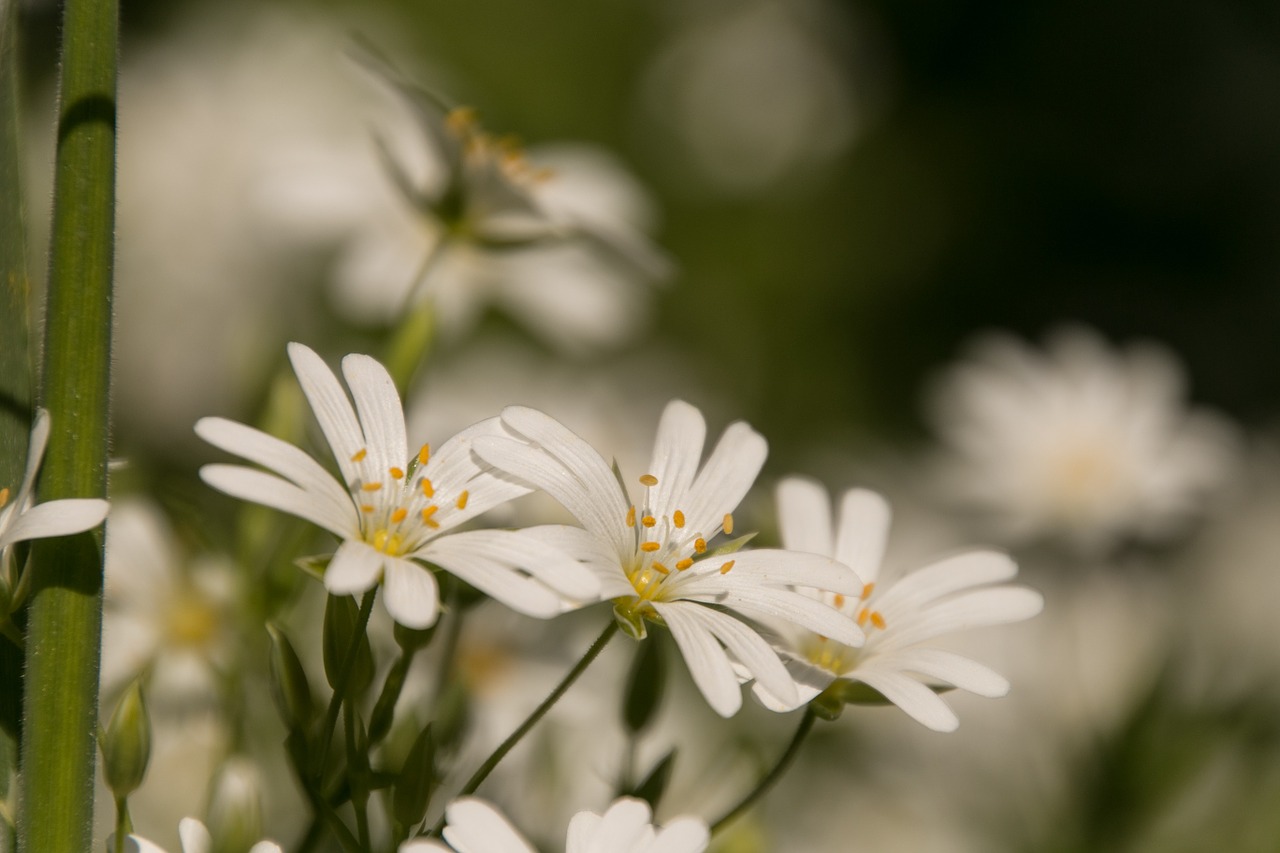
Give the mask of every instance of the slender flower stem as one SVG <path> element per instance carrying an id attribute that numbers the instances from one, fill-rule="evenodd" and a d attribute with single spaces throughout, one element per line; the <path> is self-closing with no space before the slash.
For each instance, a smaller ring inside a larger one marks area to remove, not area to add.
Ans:
<path id="1" fill-rule="evenodd" d="M 790 742 L 771 770 L 761 778 L 754 788 L 747 794 L 731 809 L 713 823 L 710 828 L 713 835 L 721 830 L 724 826 L 749 809 L 783 776 L 796 756 L 813 726 L 816 716 L 810 707 L 806 706 L 805 713 Z"/>
<path id="2" fill-rule="evenodd" d="M 617 620 L 611 620 L 609 624 L 588 649 L 582 658 L 518 728 L 482 763 L 456 796 L 463 797 L 474 793 L 510 750 L 518 743 L 564 694 L 596 658 L 616 633 L 619 627 Z M 443 830 L 444 817 L 432 832 L 437 835 Z"/>
<path id="3" fill-rule="evenodd" d="M 116 82 L 118 58 L 118 0 L 66 0 L 63 17 L 54 206 L 47 296 L 42 399 L 53 425 L 39 488 L 39 500 L 106 497 L 106 484 L 115 185 Z M 92 823 L 103 579 L 101 532 L 38 542 L 32 548 L 32 583 L 28 609 L 19 834 L 19 851 L 26 853 L 82 853 L 93 848 Z"/>
<path id="4" fill-rule="evenodd" d="M 314 768 L 314 774 L 317 796 L 323 798 L 322 782 L 330 744 L 336 725 L 339 712 L 345 699 L 349 683 L 358 654 L 360 643 L 365 637 L 372 608 L 376 595 L 376 585 L 364 594 L 350 644 L 342 661 L 334 691 L 328 705 L 319 743 L 319 759 Z"/>

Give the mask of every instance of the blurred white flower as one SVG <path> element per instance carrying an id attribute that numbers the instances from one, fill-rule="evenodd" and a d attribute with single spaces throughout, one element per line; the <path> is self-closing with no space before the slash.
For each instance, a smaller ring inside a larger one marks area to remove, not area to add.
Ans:
<path id="1" fill-rule="evenodd" d="M 701 853 L 706 850 L 710 839 L 708 828 L 701 819 L 690 817 L 678 818 L 661 827 L 653 826 L 651 808 L 643 801 L 631 798 L 620 798 L 612 803 L 603 815 L 585 811 L 577 813 L 569 824 L 564 853 Z M 461 798 L 448 805 L 444 837 L 448 844 L 433 840 L 415 839 L 400 845 L 399 853 L 432 853 L 436 851 L 466 853 L 536 853 L 535 848 L 525 840 L 500 811 L 485 801 L 475 798 Z"/>
<path id="2" fill-rule="evenodd" d="M 109 506 L 105 499 L 64 499 L 35 504 L 33 492 L 36 477 L 46 449 L 50 430 L 50 415 L 45 409 L 38 409 L 31 433 L 23 478 L 14 494 L 8 486 L 0 488 L 0 579 L 9 572 L 9 558 L 11 546 L 17 542 L 62 536 L 85 531 L 98 525 L 105 519 Z"/>
<path id="3" fill-rule="evenodd" d="M 1018 568 L 1005 554 L 976 550 L 941 560 L 881 587 L 879 575 L 890 521 L 889 505 L 877 493 L 856 489 L 844 493 L 834 533 L 831 506 L 825 488 L 812 481 L 791 477 L 778 484 L 777 497 L 782 541 L 785 548 L 831 556 L 852 569 L 865 584 L 857 597 L 814 591 L 814 597 L 832 604 L 864 630 L 867 641 L 857 649 L 825 636 L 779 624 L 776 630 L 785 643 L 797 696 L 795 702 L 780 699 L 758 682 L 754 691 L 766 706 L 786 711 L 808 702 L 835 683 L 859 682 L 870 686 L 922 724 L 936 731 L 954 731 L 959 720 L 932 686 L 955 687 L 988 697 L 1005 696 L 1010 685 L 1002 676 L 968 658 L 926 644 L 934 638 L 960 630 L 1021 621 L 1041 611 L 1043 596 L 1031 590 L 1001 584 L 1013 578 Z"/>
<path id="4" fill-rule="evenodd" d="M 481 530 L 449 533 L 451 529 L 529 489 L 487 469 L 470 452 L 478 436 L 502 432 L 496 418 L 476 424 L 432 452 L 428 445 L 409 456 L 403 411 L 393 381 L 383 366 L 368 356 L 352 354 L 343 359 L 343 372 L 356 406 L 320 356 L 296 342 L 288 347 L 294 369 L 342 474 L 342 483 L 299 448 L 247 426 L 220 418 L 204 418 L 195 425 L 198 434 L 213 445 L 270 469 L 273 473 L 238 465 L 205 465 L 199 473 L 208 484 L 232 496 L 280 509 L 323 527 L 342 540 L 324 574 L 325 587 L 334 595 L 357 594 L 384 582 L 383 604 L 393 619 L 409 628 L 423 628 L 436 623 L 440 599 L 435 577 L 423 562 L 441 566 L 509 607 L 545 619 L 595 597 L 599 587 L 593 576 L 561 551 L 517 531 Z"/>
<path id="5" fill-rule="evenodd" d="M 163 705 L 168 700 L 180 706 L 190 700 L 209 700 L 218 697 L 219 679 L 234 660 L 237 583 L 234 567 L 211 556 L 188 562 L 159 508 L 138 500 L 126 500 L 116 505 L 106 538 L 102 660 L 100 680 L 105 693 L 123 686 L 147 671 L 147 697 Z"/>
<path id="6" fill-rule="evenodd" d="M 208 829 L 197 819 L 188 817 L 181 821 L 179 827 L 183 853 L 213 853 L 213 840 Z M 135 853 L 167 853 L 164 849 L 150 841 L 137 835 L 131 835 L 127 838 L 125 850 Z M 284 853 L 279 845 L 269 841 L 259 841 L 250 848 L 248 853 Z M 114 838 L 109 838 L 106 850 L 110 853 L 115 853 Z"/>
<path id="7" fill-rule="evenodd" d="M 947 450 L 943 487 L 955 500 L 987 516 L 998 535 L 1017 541 L 1045 536 L 1061 538 L 1086 551 L 1102 549 L 1129 535 L 1155 539 L 1172 535 L 1228 477 L 1233 459 L 1233 434 L 1226 423 L 1206 411 L 1186 409 L 1181 372 L 1172 354 L 1151 344 L 1137 344 L 1117 352 L 1088 330 L 1070 327 L 1052 336 L 1043 352 L 1002 334 L 979 340 L 969 357 L 945 373 L 930 402 L 933 423 Z"/>
<path id="8" fill-rule="evenodd" d="M 727 718 L 737 712 L 742 701 L 734 666 L 739 664 L 787 702 L 796 694 L 782 662 L 747 620 L 771 615 L 852 644 L 861 642 L 861 630 L 830 608 L 793 590 L 796 584 L 852 594 L 860 587 L 850 571 L 822 556 L 775 550 L 747 550 L 717 557 L 714 538 L 733 535 L 733 513 L 753 483 L 767 455 L 765 440 L 742 421 L 730 425 L 706 462 L 700 467 L 706 428 L 701 412 L 681 400 L 669 403 L 660 422 L 649 471 L 640 477 L 641 499 L 632 500 L 622 480 L 590 445 L 551 417 L 530 408 L 507 407 L 500 420 L 512 437 L 478 436 L 474 450 L 496 468 L 546 491 L 574 515 L 585 528 L 549 524 L 525 531 L 576 556 L 600 578 L 603 598 L 614 599 L 615 613 L 629 634 L 644 638 L 646 618 L 669 627 L 696 683 L 713 709 Z"/>

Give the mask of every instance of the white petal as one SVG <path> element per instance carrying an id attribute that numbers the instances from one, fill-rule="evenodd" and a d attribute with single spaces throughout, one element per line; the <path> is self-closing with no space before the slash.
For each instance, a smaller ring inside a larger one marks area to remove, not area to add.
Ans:
<path id="1" fill-rule="evenodd" d="M 665 621 L 683 656 L 695 683 L 711 707 L 723 717 L 732 717 L 741 707 L 741 693 L 738 679 L 724 650 L 698 617 L 706 609 L 699 604 L 654 603 L 655 608 Z"/>
<path id="2" fill-rule="evenodd" d="M 781 713 L 789 712 L 806 704 L 828 687 L 835 679 L 835 675 L 829 671 L 790 656 L 784 656 L 783 661 L 793 682 L 796 692 L 795 701 L 784 701 L 773 695 L 757 680 L 752 686 L 753 693 L 763 706 L 769 710 Z"/>
<path id="3" fill-rule="evenodd" d="M 129 835 L 125 840 L 124 849 L 125 853 L 167 853 L 164 849 L 149 840 L 137 835 Z M 106 850 L 110 853 L 115 853 L 115 837 L 114 833 L 108 836 Z"/>
<path id="4" fill-rule="evenodd" d="M 421 473 L 431 479 L 437 493 L 454 502 L 464 489 L 469 493 L 466 508 L 459 511 L 455 503 L 444 504 L 436 518 L 441 530 L 450 529 L 507 501 L 529 493 L 531 487 L 497 471 L 473 452 L 473 442 L 478 436 L 503 434 L 498 418 L 491 418 L 468 427 L 432 451 L 430 460 Z"/>
<path id="5" fill-rule="evenodd" d="M 652 489 L 649 507 L 655 514 L 669 516 L 682 507 L 675 505 L 685 498 L 694 480 L 701 457 L 706 432 L 705 421 L 696 407 L 679 400 L 673 400 L 665 408 L 659 424 L 648 473 L 656 477 L 659 482 Z"/>
<path id="6" fill-rule="evenodd" d="M 644 801 L 633 798 L 621 798 L 614 801 L 598 820 L 579 820 L 583 813 L 576 815 L 571 823 L 571 837 L 575 842 L 573 847 L 566 846 L 566 853 L 628 853 L 653 836 L 650 807 Z M 580 822 L 580 826 L 590 826 L 590 832 L 580 831 L 575 835 L 572 830 L 573 822 Z"/>
<path id="7" fill-rule="evenodd" d="M 304 345 L 295 342 L 288 345 L 288 353 L 300 385 L 330 446 L 345 482 L 352 483 L 358 478 L 358 471 L 351 457 L 364 447 L 363 433 L 349 398 L 333 373 L 316 353 Z"/>
<path id="8" fill-rule="evenodd" d="M 62 499 L 35 505 L 20 514 L 0 536 L 0 549 L 19 541 L 60 536 L 81 532 L 99 525 L 106 516 L 109 506 L 107 501 L 99 499 Z"/>
<path id="9" fill-rule="evenodd" d="M 369 454 L 373 459 L 375 469 L 381 473 L 392 467 L 402 467 L 408 459 L 403 408 L 393 380 L 384 366 L 368 355 L 350 354 L 343 359 L 342 365 L 345 378 L 356 406 L 357 414 Z"/>
<path id="10" fill-rule="evenodd" d="M 741 585 L 765 585 L 777 588 L 792 586 L 810 587 L 831 592 L 856 595 L 862 591 L 862 581 L 848 568 L 823 555 L 776 549 L 750 549 L 723 557 L 700 560 L 679 579 L 681 592 L 696 587 L 700 593 L 706 589 L 719 590 Z M 720 575 L 720 567 L 731 559 L 734 565 L 728 574 Z"/>
<path id="11" fill-rule="evenodd" d="M 196 422 L 195 433 L 214 446 L 262 466 L 289 480 L 321 501 L 331 504 L 337 515 L 345 515 L 352 501 L 345 488 L 319 463 L 300 448 L 251 427 L 222 418 L 208 417 Z"/>
<path id="12" fill-rule="evenodd" d="M 446 809 L 447 825 L 444 831 L 444 838 L 460 853 L 537 853 L 499 811 L 487 802 L 474 798 L 464 798 L 453 801 Z"/>
<path id="13" fill-rule="evenodd" d="M 839 520 L 833 557 L 853 570 L 864 583 L 874 583 L 878 578 L 890 525 L 891 513 L 888 503 L 877 493 L 861 489 L 847 491 L 841 501 Z"/>
<path id="14" fill-rule="evenodd" d="M 324 574 L 324 583 L 327 590 L 333 595 L 349 595 L 361 593 L 374 586 L 382 576 L 386 556 L 360 540 L 346 540 L 339 545 Z"/>
<path id="15" fill-rule="evenodd" d="M 975 551 L 961 554 L 942 560 L 917 570 L 899 580 L 878 599 L 877 603 L 881 610 L 916 608 L 928 602 L 968 587 L 1008 580 L 1016 576 L 1017 567 L 1011 558 L 1002 553 L 987 551 Z"/>
<path id="16" fill-rule="evenodd" d="M 212 838 L 207 828 L 199 820 L 188 817 L 182 819 L 179 824 L 179 833 L 184 853 L 208 853 L 212 848 Z"/>
<path id="17" fill-rule="evenodd" d="M 282 848 L 277 844 L 270 841 L 264 840 L 256 843 L 250 848 L 249 853 L 283 853 Z"/>
<path id="18" fill-rule="evenodd" d="M 683 509 L 693 530 L 710 533 L 718 528 L 724 514 L 733 512 L 754 483 L 767 455 L 767 444 L 764 438 L 744 422 L 735 422 L 728 427 L 691 487 L 688 498 L 689 506 Z"/>
<path id="19" fill-rule="evenodd" d="M 693 817 L 683 817 L 671 821 L 661 828 L 649 849 L 654 853 L 703 853 L 709 845 L 710 841 L 709 829 L 703 820 Z"/>
<path id="20" fill-rule="evenodd" d="M 1043 606 L 1043 598 L 1038 592 L 1021 587 L 1002 586 L 993 588 L 984 588 L 962 594 L 921 611 L 904 614 L 900 617 L 890 610 L 882 610 L 882 615 L 891 628 L 885 633 L 881 646 L 886 649 L 902 647 L 948 633 L 965 629 L 1012 623 L 1026 619 L 1039 613 Z"/>
<path id="21" fill-rule="evenodd" d="M 415 838 L 403 842 L 397 849 L 397 853 L 454 853 L 454 848 L 433 839 Z"/>
<path id="22" fill-rule="evenodd" d="M 271 507 L 312 522 L 342 538 L 350 537 L 359 529 L 355 506 L 349 502 L 341 510 L 323 496 L 318 496 L 280 478 L 258 470 L 236 465 L 212 464 L 200 468 L 200 476 L 209 485 L 233 497 Z"/>
<path id="23" fill-rule="evenodd" d="M 864 633 L 850 615 L 801 594 L 777 589 L 744 588 L 727 591 L 712 600 L 752 618 L 768 620 L 779 619 L 846 645 L 856 647 L 861 646 L 865 639 Z"/>
<path id="24" fill-rule="evenodd" d="M 47 410 L 37 407 L 35 420 L 32 427 L 23 477 L 16 494 L 11 497 L 13 512 L 20 512 L 27 504 L 41 463 L 46 449 L 51 428 L 50 416 Z M 0 524 L 4 515 L 0 512 Z"/>
<path id="25" fill-rule="evenodd" d="M 438 585 L 431 571 L 409 560 L 397 558 L 387 558 L 385 564 L 383 605 L 394 621 L 409 628 L 422 629 L 430 626 L 436 622 L 439 612 L 439 598 Z"/>
<path id="26" fill-rule="evenodd" d="M 869 669 L 865 671 L 860 670 L 851 675 L 877 690 L 911 717 L 932 730 L 940 732 L 950 732 L 958 728 L 959 721 L 952 710 L 928 687 L 906 675 L 892 670 L 884 671 Z"/>
<path id="27" fill-rule="evenodd" d="M 884 663 L 905 671 L 917 673 L 927 679 L 944 682 L 975 694 L 990 698 L 997 698 L 1007 695 L 1011 686 L 1007 679 L 982 664 L 957 654 L 939 649 L 923 648 L 913 648 L 904 650 L 884 659 Z"/>
<path id="28" fill-rule="evenodd" d="M 602 600 L 634 594 L 634 587 L 630 584 L 609 544 L 582 528 L 563 525 L 543 525 L 521 530 L 521 535 L 535 538 L 544 544 L 569 554 L 595 575 L 599 588 L 599 595 Z"/>
<path id="29" fill-rule="evenodd" d="M 830 504 L 825 487 L 814 481 L 806 478 L 792 477 L 780 481 L 775 490 L 781 540 L 784 548 L 789 550 L 819 554 L 830 557 L 834 555 Z"/>

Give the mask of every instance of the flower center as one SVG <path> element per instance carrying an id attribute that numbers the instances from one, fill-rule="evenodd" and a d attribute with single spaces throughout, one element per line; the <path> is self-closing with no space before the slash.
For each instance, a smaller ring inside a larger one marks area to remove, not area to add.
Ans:
<path id="1" fill-rule="evenodd" d="M 172 604 L 165 622 L 165 635 L 172 644 L 192 648 L 200 648 L 208 646 L 217 633 L 221 621 L 217 609 L 209 604 L 195 591 L 189 590 L 180 594 Z"/>
<path id="2" fill-rule="evenodd" d="M 809 662 L 840 677 L 853 670 L 864 653 L 872 644 L 875 633 L 887 630 L 888 624 L 882 613 L 873 606 L 870 600 L 874 592 L 875 583 L 864 584 L 859 598 L 851 602 L 843 595 L 835 594 L 830 601 L 835 608 L 851 615 L 867 635 L 866 644 L 860 648 L 851 647 L 817 634 L 812 634 L 801 651 Z"/>
<path id="3" fill-rule="evenodd" d="M 431 455 L 429 445 L 424 444 L 405 469 L 393 466 L 384 471 L 370 471 L 368 476 L 362 471 L 350 488 L 353 499 L 360 511 L 360 527 L 363 540 L 378 551 L 391 556 L 401 556 L 419 549 L 441 526 L 438 514 L 465 510 L 469 500 L 469 490 L 464 490 L 446 500 L 440 499 L 434 484 L 424 471 Z M 360 464 L 369 456 L 365 448 L 350 457 L 352 462 Z"/>
<path id="4" fill-rule="evenodd" d="M 1049 488 L 1057 511 L 1063 518 L 1078 518 L 1096 510 L 1098 506 L 1115 488 L 1120 478 L 1116 457 L 1109 448 L 1096 442 L 1081 441 L 1074 446 L 1066 448 L 1051 461 L 1048 474 Z"/>

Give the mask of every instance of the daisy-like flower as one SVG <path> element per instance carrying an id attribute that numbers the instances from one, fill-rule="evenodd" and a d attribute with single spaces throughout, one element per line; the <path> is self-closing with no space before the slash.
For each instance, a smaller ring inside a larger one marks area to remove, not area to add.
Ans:
<path id="1" fill-rule="evenodd" d="M 451 532 L 456 527 L 504 501 L 529 492 L 528 488 L 492 471 L 471 453 L 475 439 L 502 431 L 496 418 L 473 425 L 433 451 L 426 444 L 410 456 L 401 404 L 392 379 L 383 366 L 368 356 L 353 354 L 343 360 L 343 370 L 355 407 L 334 375 L 315 352 L 295 342 L 288 349 L 296 375 L 334 455 L 342 480 L 337 480 L 301 449 L 250 427 L 220 418 L 204 418 L 196 424 L 196 433 L 212 444 L 271 470 L 221 464 L 203 466 L 201 476 L 210 485 L 230 495 L 285 511 L 325 528 L 342 540 L 324 574 L 325 587 L 334 595 L 357 594 L 383 582 L 383 603 L 393 620 L 413 629 L 435 624 L 439 609 L 438 585 L 427 563 L 447 570 L 515 610 L 546 619 L 576 604 L 597 598 L 598 584 L 592 575 L 560 551 L 518 531 L 482 530 Z"/>
<path id="2" fill-rule="evenodd" d="M 1061 538 L 1085 550 L 1097 551 L 1126 536 L 1157 538 L 1173 533 L 1227 477 L 1234 455 L 1231 429 L 1208 412 L 1186 409 L 1181 371 L 1170 353 L 1147 343 L 1116 352 L 1086 329 L 1070 328 L 1050 337 L 1046 350 L 1039 351 L 1005 335 L 980 340 L 971 357 L 945 374 L 932 401 L 935 426 L 949 452 L 944 483 L 954 498 L 988 517 L 997 533 L 1012 541 L 1048 536 Z"/>
<path id="3" fill-rule="evenodd" d="M 202 821 L 189 817 L 183 819 L 179 825 L 182 853 L 210 853 L 214 850 L 211 834 Z M 131 853 L 167 853 L 160 846 L 142 837 L 135 835 L 129 835 L 126 840 L 125 849 Z M 247 853 L 283 853 L 282 848 L 276 843 L 264 840 L 255 843 Z M 107 840 L 107 853 L 115 853 L 114 835 Z"/>
<path id="4" fill-rule="evenodd" d="M 106 517 L 109 506 L 107 501 L 102 499 L 63 499 L 34 504 L 33 494 L 34 484 L 48 441 L 50 430 L 50 416 L 46 410 L 38 408 L 32 429 L 23 479 L 14 495 L 8 487 L 0 487 L 0 573 L 8 572 L 9 555 L 13 544 L 23 541 L 63 536 L 86 531 L 101 523 Z"/>
<path id="5" fill-rule="evenodd" d="M 880 588 L 879 574 L 890 521 L 889 505 L 876 493 L 856 488 L 844 493 L 834 534 L 827 490 L 815 482 L 791 477 L 778 484 L 777 495 L 782 541 L 786 548 L 830 555 L 854 571 L 865 583 L 854 596 L 813 591 L 812 596 L 830 603 L 866 632 L 865 644 L 854 649 L 827 634 L 793 630 L 792 626 L 777 624 L 778 636 L 786 648 L 797 699 L 788 701 L 757 679 L 755 693 L 767 707 L 786 711 L 817 698 L 826 689 L 836 702 L 859 682 L 875 690 L 922 724 L 936 731 L 953 731 L 959 720 L 932 687 L 955 687 L 991 698 L 1007 694 L 1009 682 L 987 667 L 952 652 L 927 645 L 929 640 L 962 629 L 1010 623 L 1030 618 L 1043 608 L 1043 596 L 1032 590 L 1002 583 L 1016 576 L 1017 566 L 1005 555 L 990 551 L 973 551 L 940 560 Z"/>
<path id="6" fill-rule="evenodd" d="M 568 428 L 541 412 L 523 407 L 507 407 L 500 418 L 511 437 L 478 436 L 475 451 L 497 468 L 546 491 L 576 517 L 584 528 L 556 525 L 530 528 L 527 533 L 574 554 L 599 577 L 602 597 L 613 600 L 617 617 L 628 634 L 642 639 L 647 620 L 668 626 L 701 692 L 715 711 L 728 718 L 739 709 L 742 700 L 734 665 L 742 667 L 776 694 L 794 702 L 796 689 L 777 655 L 748 620 L 764 617 L 780 619 L 853 645 L 861 644 L 862 633 L 854 623 L 813 598 L 795 591 L 796 585 L 855 595 L 862 585 L 849 570 L 825 556 L 777 550 L 755 550 L 717 553 L 716 537 L 734 534 L 733 512 L 754 481 L 767 455 L 766 441 L 743 421 L 731 424 L 703 466 L 699 467 L 707 427 L 698 409 L 681 401 L 672 401 L 662 415 L 649 470 L 637 479 L 641 488 L 635 498 L 602 457 Z"/>
<path id="7" fill-rule="evenodd" d="M 677 818 L 660 827 L 653 826 L 651 809 L 646 802 L 632 798 L 620 798 L 612 803 L 603 815 L 587 811 L 576 813 L 569 825 L 564 853 L 703 853 L 709 844 L 709 830 L 701 819 L 690 817 Z M 443 833 L 447 844 L 435 840 L 421 839 L 410 840 L 399 846 L 400 853 L 536 853 L 536 849 L 514 828 L 501 812 L 485 801 L 475 798 L 462 798 L 451 802 L 446 811 L 447 824 Z"/>

